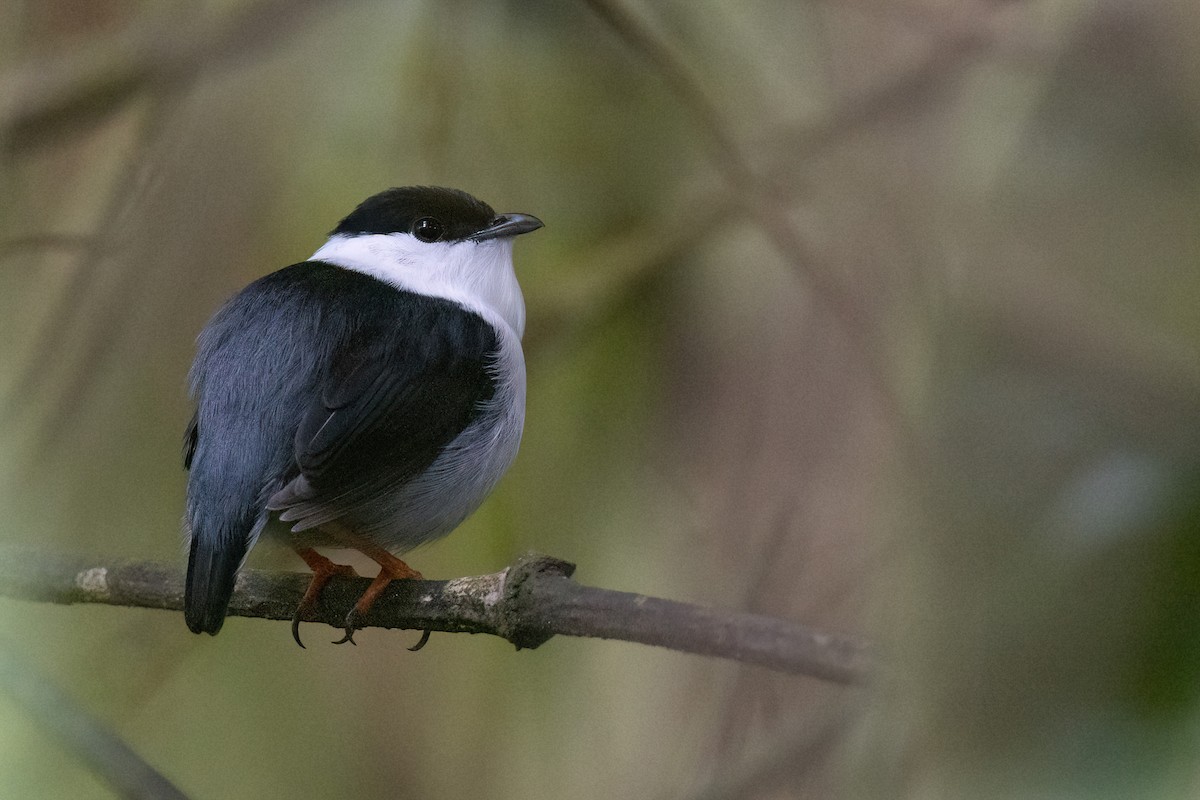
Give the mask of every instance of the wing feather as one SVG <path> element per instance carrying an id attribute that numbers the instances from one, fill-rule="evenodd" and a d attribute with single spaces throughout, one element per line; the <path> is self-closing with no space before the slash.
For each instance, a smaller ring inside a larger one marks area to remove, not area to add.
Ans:
<path id="1" fill-rule="evenodd" d="M 282 511 L 281 520 L 295 522 L 294 530 L 304 530 L 344 516 L 390 492 L 423 472 L 450 442 L 472 422 L 495 390 L 494 362 L 497 345 L 495 331 L 479 317 L 456 306 L 444 302 L 419 306 L 413 318 L 401 321 L 385 330 L 366 330 L 336 355 L 315 401 L 302 415 L 295 439 L 295 460 L 300 474 L 269 499 L 268 508 Z"/>

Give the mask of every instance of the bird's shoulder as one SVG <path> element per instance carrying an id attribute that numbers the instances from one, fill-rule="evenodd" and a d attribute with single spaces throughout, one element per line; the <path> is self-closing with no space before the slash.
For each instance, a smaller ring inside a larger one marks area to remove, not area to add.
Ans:
<path id="1" fill-rule="evenodd" d="M 232 335 L 262 334 L 268 327 L 272 337 L 281 342 L 321 338 L 327 348 L 332 345 L 358 350 L 369 345 L 369 349 L 381 353 L 395 344 L 416 355 L 436 355 L 428 349 L 433 348 L 443 357 L 459 354 L 471 358 L 493 352 L 500 346 L 495 326 L 476 312 L 455 301 L 397 287 L 370 275 L 322 261 L 307 261 L 294 264 L 256 279 L 222 306 L 201 336 L 201 350 L 227 342 Z"/>

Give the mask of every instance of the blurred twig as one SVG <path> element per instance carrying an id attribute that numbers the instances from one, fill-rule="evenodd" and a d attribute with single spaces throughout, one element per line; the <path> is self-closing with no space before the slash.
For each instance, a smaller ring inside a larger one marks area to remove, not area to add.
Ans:
<path id="1" fill-rule="evenodd" d="M 122 226 L 137 196 L 137 188 L 145 183 L 144 175 L 152 169 L 155 161 L 149 156 L 173 105 L 172 93 L 154 92 L 128 156 L 119 173 L 98 224 L 96 234 L 78 250 L 79 255 L 62 290 L 56 294 L 32 348 L 6 396 L 0 394 L 0 421 L 16 421 L 22 411 L 36 410 L 41 417 L 39 452 L 47 452 L 48 446 L 64 429 L 62 421 L 70 416 L 70 411 L 86 396 L 84 390 L 101 365 L 100 359 L 117 341 L 116 333 L 128 313 L 124 305 L 111 299 L 123 296 L 149 265 L 142 261 L 131 261 L 117 276 L 109 296 L 96 287 L 104 285 L 100 274 L 103 260 L 118 248 Z M 43 386 L 52 381 L 57 372 L 46 365 L 56 363 L 65 365 L 70 386 L 48 398 L 40 392 Z M 72 340 L 84 342 L 82 348 L 67 347 Z"/>
<path id="2" fill-rule="evenodd" d="M 687 213 L 665 222 L 657 219 L 628 233 L 615 232 L 612 238 L 582 259 L 588 266 L 577 269 L 581 283 L 540 298 L 544 309 L 526 336 L 539 341 L 558 338 L 561 329 L 594 329 L 596 320 L 639 292 L 658 265 L 681 257 L 744 216 L 746 209 L 728 192 L 710 186 L 670 203 L 671 207 L 686 209 Z M 960 25 L 948 27 L 944 43 L 909 70 L 875 88 L 842 101 L 823 119 L 798 127 L 779 128 L 755 143 L 755 151 L 770 153 L 767 166 L 757 172 L 772 181 L 771 191 L 795 199 L 800 182 L 796 161 L 805 162 L 862 131 L 937 94 L 981 50 L 992 43 L 981 28 Z M 716 144 L 718 159 L 728 167 L 722 172 L 748 180 L 758 180 L 718 109 L 677 53 L 637 21 L 623 5 L 601 0 L 590 3 L 610 25 L 639 49 L 657 54 L 650 59 L 660 65 L 670 84 Z M 792 249 L 791 256 L 798 257 L 804 252 Z M 590 324 L 578 322 L 586 314 Z"/>
<path id="3" fill-rule="evenodd" d="M 526 556 L 498 573 L 440 581 L 394 581 L 364 621 L 367 626 L 500 635 L 520 648 L 536 648 L 556 634 L 630 641 L 723 658 L 846 684 L 864 682 L 870 659 L 867 645 L 853 637 L 816 631 L 797 623 L 772 617 L 719 610 L 640 595 L 584 586 L 570 580 L 575 565 L 545 556 Z M 5 548 L 0 553 L 0 595 L 42 602 L 103 604 L 177 610 L 183 607 L 183 574 L 173 566 L 150 562 L 101 562 Z M 289 621 L 304 594 L 310 575 L 242 570 L 229 611 L 230 615 Z M 338 627 L 369 583 L 369 578 L 336 578 L 324 589 L 314 620 Z"/>
<path id="4" fill-rule="evenodd" d="M 733 132 L 732 124 L 672 43 L 623 0 L 586 0 L 588 6 L 657 72 L 710 139 L 713 162 L 750 217 L 811 290 L 815 298 L 838 320 L 846 337 L 862 357 L 869 380 L 895 425 L 902 430 L 908 425 L 901 403 L 891 386 L 861 297 L 827 264 L 787 214 L 788 192 L 766 173 L 757 172 Z M 813 129 L 813 145 L 826 144 L 844 131 L 910 98 L 912 91 L 925 91 L 957 73 L 953 68 L 963 62 L 963 54 L 977 51 L 982 41 L 975 28 L 964 28 L 969 31 L 939 48 L 931 59 L 913 74 L 861 102 L 852 104 L 828 122 Z M 801 159 L 810 153 L 801 149 Z"/>
<path id="5" fill-rule="evenodd" d="M 539 291 L 536 313 L 531 316 L 523 341 L 526 353 L 539 352 L 551 347 L 569 348 L 573 336 L 603 331 L 603 323 L 646 294 L 653 282 L 662 278 L 670 265 L 680 262 L 739 216 L 728 196 L 710 190 L 692 193 L 679 201 L 666 204 L 674 213 L 655 217 L 627 230 L 616 231 L 588 251 L 579 255 L 569 277 L 556 280 Z"/>
<path id="6" fill-rule="evenodd" d="M 648 22 L 621 0 L 586 0 L 587 5 L 629 45 L 649 61 L 681 102 L 693 115 L 713 144 L 718 165 L 734 184 L 743 188 L 758 182 L 723 113 L 682 56 L 667 39 L 657 34 Z"/>
<path id="7" fill-rule="evenodd" d="M 93 247 L 95 243 L 95 238 L 88 235 L 43 233 L 14 237 L 0 242 L 0 260 L 6 259 L 26 251 L 50 250 L 85 251 Z"/>
<path id="8" fill-rule="evenodd" d="M 0 400 L 0 421 L 19 422 L 20 415 L 35 408 L 40 416 L 37 452 L 45 453 L 66 428 L 62 423 L 87 399 L 87 387 L 113 349 L 126 316 L 125 306 L 102 295 L 124 297 L 152 262 L 123 263 L 107 283 L 100 279 L 100 262 L 119 239 L 155 166 L 152 148 L 187 85 L 201 75 L 255 52 L 268 53 L 281 37 L 301 28 L 320 7 L 336 7 L 316 0 L 256 0 L 223 14 L 206 13 L 193 8 L 148 13 L 120 33 L 87 47 L 28 62 L 0 75 L 0 139 L 10 150 L 43 142 L 65 130 L 82 126 L 136 98 L 149 98 L 130 156 L 114 184 L 92 242 L 80 246 L 80 260 L 48 313 L 33 351 Z M 66 382 L 50 400 L 42 389 L 64 373 Z M 71 340 L 83 343 L 79 348 L 67 347 Z M 96 285 L 105 286 L 98 301 Z M 64 365 L 54 370 L 47 364 Z"/>
<path id="9" fill-rule="evenodd" d="M 918 107 L 922 102 L 932 98 L 951 81 L 957 78 L 973 57 L 992 43 L 973 29 L 943 40 L 920 61 L 898 76 L 861 94 L 842 101 L 832 115 L 820 122 L 776 133 L 773 137 L 781 142 L 780 155 L 794 157 L 797 151 L 808 155 L 833 145 L 879 122 L 890 119 L 892 115 Z"/>
<path id="10" fill-rule="evenodd" d="M 55 736 L 121 796 L 133 800 L 186 800 L 186 796 L 169 781 L 146 762 L 102 722 L 80 707 L 75 700 L 43 678 L 38 671 L 6 647 L 0 646 L 0 689 L 7 693 L 41 725 Z"/>
<path id="11" fill-rule="evenodd" d="M 765 791 L 781 784 L 790 777 L 810 771 L 815 763 L 826 757 L 844 738 L 850 721 L 844 711 L 822 722 L 806 719 L 803 723 L 789 730 L 776 734 L 764 750 L 724 770 L 722 775 L 700 790 L 687 796 L 691 800 L 740 800 L 763 796 Z"/>
<path id="12" fill-rule="evenodd" d="M 232 13 L 188 16 L 188 24 L 180 25 L 176 13 L 151 14 L 106 40 L 51 57 L 32 60 L 0 75 L 0 137 L 12 136 L 19 143 L 30 143 L 114 109 L 151 86 L 158 88 L 190 79 L 199 72 L 255 51 L 269 51 L 280 37 L 303 25 L 317 8 L 337 6 L 317 0 L 261 0 L 237 5 Z"/>

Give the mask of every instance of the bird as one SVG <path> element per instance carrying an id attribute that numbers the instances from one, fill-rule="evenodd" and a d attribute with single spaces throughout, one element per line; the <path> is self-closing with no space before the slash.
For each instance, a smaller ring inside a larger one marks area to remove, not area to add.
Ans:
<path id="1" fill-rule="evenodd" d="M 516 457 L 524 426 L 526 377 L 522 345 L 526 310 L 511 258 L 515 237 L 544 227 L 537 216 L 501 213 L 464 191 L 439 186 L 394 187 L 370 196 L 343 218 L 309 259 L 258 278 L 224 303 L 200 332 L 188 381 L 195 410 L 184 436 L 183 459 L 188 475 L 183 527 L 188 549 L 184 599 L 185 622 L 193 633 L 217 634 L 225 620 L 239 569 L 263 532 L 277 529 L 314 574 L 292 620 L 292 635 L 300 646 L 299 622 L 315 610 L 322 588 L 336 575 L 356 575 L 351 566 L 334 563 L 316 548 L 355 549 L 379 564 L 379 573 L 345 619 L 344 642 L 350 640 L 391 580 L 422 577 L 398 556 L 457 528 L 491 493 Z M 287 525 L 266 528 L 272 514 Z"/>

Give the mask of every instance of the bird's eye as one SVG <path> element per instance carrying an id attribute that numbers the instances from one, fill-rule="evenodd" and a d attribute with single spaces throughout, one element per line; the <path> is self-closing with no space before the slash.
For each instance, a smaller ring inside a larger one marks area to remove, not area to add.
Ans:
<path id="1" fill-rule="evenodd" d="M 441 222 L 432 217 L 424 217 L 416 221 L 413 226 L 412 232 L 415 237 L 424 242 L 431 243 L 440 239 L 444 232 L 444 228 Z"/>

